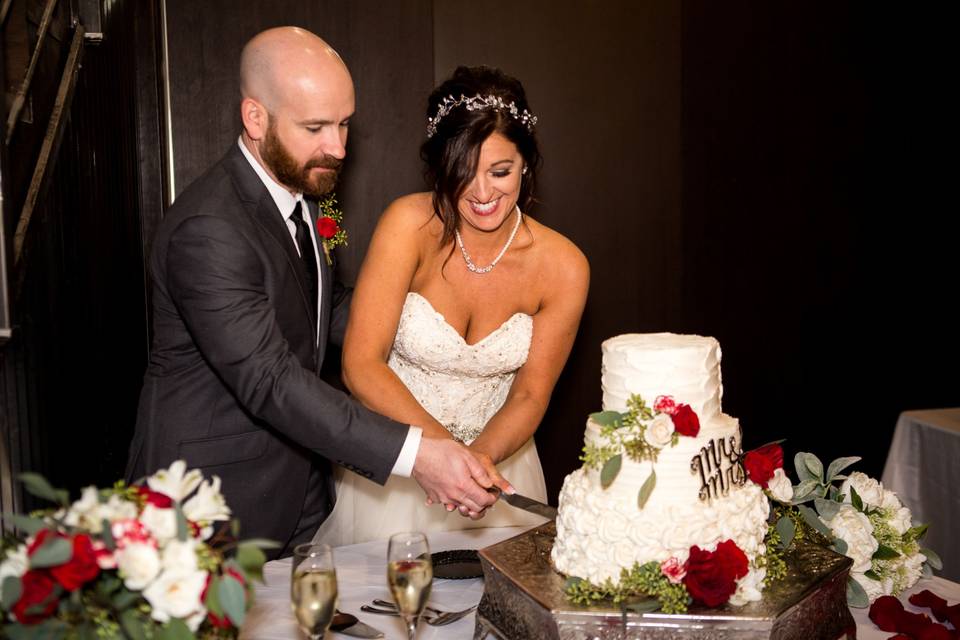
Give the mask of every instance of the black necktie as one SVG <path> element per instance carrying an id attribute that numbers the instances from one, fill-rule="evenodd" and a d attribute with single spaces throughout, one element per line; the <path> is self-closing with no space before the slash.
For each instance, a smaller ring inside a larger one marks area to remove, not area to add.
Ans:
<path id="1" fill-rule="evenodd" d="M 300 254 L 305 266 L 313 311 L 311 316 L 316 316 L 318 299 L 318 273 L 315 252 L 310 232 L 301 212 L 301 201 L 297 201 L 296 206 L 291 216 L 296 226 L 296 241 L 300 249 Z"/>

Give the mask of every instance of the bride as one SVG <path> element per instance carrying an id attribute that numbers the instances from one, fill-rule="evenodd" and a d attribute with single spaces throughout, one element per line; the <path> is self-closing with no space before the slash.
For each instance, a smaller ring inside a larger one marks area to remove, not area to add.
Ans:
<path id="1" fill-rule="evenodd" d="M 519 493 L 546 502 L 545 484 L 533 437 L 573 343 L 588 291 L 589 267 L 584 255 L 567 239 L 524 213 L 531 204 L 540 157 L 534 133 L 537 118 L 530 112 L 521 83 L 495 69 L 461 67 L 429 97 L 427 138 L 421 150 L 431 191 L 401 197 L 387 208 L 375 231 L 356 286 L 344 345 L 343 376 L 350 391 L 372 410 L 424 429 L 424 435 L 455 438 L 466 443 L 477 456 L 487 456 Z M 336 507 L 314 538 L 337 546 L 385 538 L 398 531 L 417 530 L 426 532 L 486 526 L 537 525 L 542 519 L 499 502 L 487 510 L 483 520 L 463 518 L 425 502 L 423 492 L 413 479 L 392 476 L 384 487 L 338 468 Z"/>

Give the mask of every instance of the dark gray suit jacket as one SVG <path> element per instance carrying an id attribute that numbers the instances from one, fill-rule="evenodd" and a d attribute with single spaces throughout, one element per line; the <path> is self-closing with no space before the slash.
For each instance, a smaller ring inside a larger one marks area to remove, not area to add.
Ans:
<path id="1" fill-rule="evenodd" d="M 333 499 L 329 460 L 383 484 L 387 480 L 405 439 L 408 427 L 371 412 L 317 377 L 328 340 L 342 344 L 350 296 L 321 257 L 320 275 L 322 291 L 318 347 L 314 338 L 313 317 L 303 264 L 274 201 L 236 144 L 224 158 L 180 195 L 159 226 L 154 241 L 150 270 L 153 283 L 153 341 L 128 462 L 127 480 L 134 481 L 180 458 L 223 481 L 222 490 L 241 527 L 243 537 L 266 537 L 286 544 L 294 530 L 305 502 L 329 510 Z M 320 465 L 322 495 L 306 496 L 311 465 Z"/>

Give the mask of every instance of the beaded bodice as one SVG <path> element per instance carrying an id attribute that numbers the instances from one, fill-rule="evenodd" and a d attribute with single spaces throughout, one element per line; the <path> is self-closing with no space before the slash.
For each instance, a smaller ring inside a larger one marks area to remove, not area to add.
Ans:
<path id="1" fill-rule="evenodd" d="M 415 292 L 409 292 L 405 301 L 388 364 L 426 410 L 442 424 L 459 440 L 469 443 L 479 435 L 488 421 L 505 402 L 517 370 L 525 363 L 532 338 L 533 318 L 518 311 L 490 334 L 475 344 L 469 345 L 427 299 Z"/>

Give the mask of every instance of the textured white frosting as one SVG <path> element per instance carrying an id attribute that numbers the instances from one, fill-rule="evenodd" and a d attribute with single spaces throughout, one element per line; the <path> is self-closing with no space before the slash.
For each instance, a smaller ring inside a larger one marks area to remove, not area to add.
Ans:
<path id="1" fill-rule="evenodd" d="M 658 395 L 671 395 L 679 402 L 689 404 L 703 423 L 721 412 L 722 386 L 720 367 L 721 352 L 719 344 L 714 338 L 691 335 L 681 335 L 669 333 L 624 334 L 602 342 L 602 368 L 603 410 L 625 411 L 627 400 L 631 393 L 640 395 L 650 407 Z"/>
<path id="2" fill-rule="evenodd" d="M 676 402 L 689 404 L 699 417 L 701 428 L 697 437 L 680 436 L 677 445 L 661 448 L 656 462 L 635 462 L 624 456 L 619 474 L 607 489 L 602 488 L 599 469 L 581 468 L 567 477 L 560 493 L 556 540 L 551 555 L 557 571 L 601 584 L 608 579 L 618 583 L 621 569 L 674 557 L 685 563 L 692 544 L 711 551 L 723 540 L 733 540 L 751 561 L 748 575 L 741 579 L 730 603 L 737 605 L 759 599 L 765 570 L 757 567 L 757 558 L 763 556 L 769 506 L 762 489 L 752 482 L 737 484 L 743 471 L 730 460 L 740 450 L 741 436 L 738 420 L 721 412 L 720 347 L 714 338 L 661 333 L 621 335 L 603 342 L 603 409 L 624 411 L 630 393 L 640 394 L 650 407 L 658 395 L 672 395 Z M 657 475 L 656 486 L 642 510 L 637 507 L 638 491 L 653 470 Z M 604 444 L 600 426 L 588 419 L 584 441 L 598 445 Z M 704 478 L 723 476 L 725 482 L 708 496 L 704 495 Z M 721 448 L 729 455 L 720 455 Z"/>

